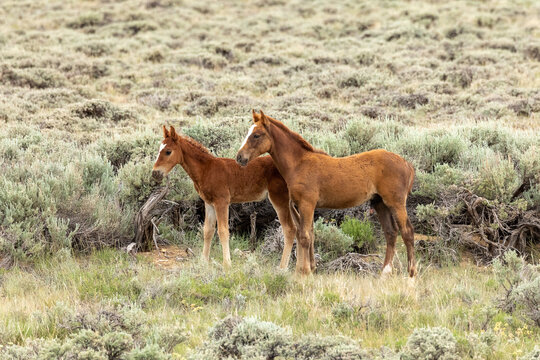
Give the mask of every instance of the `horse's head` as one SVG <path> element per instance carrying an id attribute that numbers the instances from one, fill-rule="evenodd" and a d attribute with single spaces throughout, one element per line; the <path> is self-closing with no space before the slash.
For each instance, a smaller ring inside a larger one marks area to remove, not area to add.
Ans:
<path id="1" fill-rule="evenodd" d="M 163 133 L 164 139 L 161 144 L 159 150 L 156 160 L 153 167 L 152 176 L 155 180 L 160 181 L 173 169 L 175 165 L 183 161 L 183 154 L 180 145 L 181 138 L 177 134 L 173 126 L 172 125 L 168 131 L 164 125 L 163 128 Z"/>
<path id="2" fill-rule="evenodd" d="M 248 162 L 264 153 L 271 151 L 272 141 L 268 132 L 268 125 L 271 123 L 261 110 L 259 115 L 252 109 L 254 123 L 249 130 L 237 154 L 236 160 L 238 164 L 245 166 Z"/>

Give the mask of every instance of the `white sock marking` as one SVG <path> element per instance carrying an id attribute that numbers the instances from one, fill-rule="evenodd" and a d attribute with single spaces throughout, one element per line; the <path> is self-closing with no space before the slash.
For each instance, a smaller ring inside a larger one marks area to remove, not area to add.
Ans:
<path id="1" fill-rule="evenodd" d="M 256 127 L 255 123 L 254 125 L 252 125 L 248 132 L 247 136 L 245 138 L 242 143 L 240 148 L 242 148 L 246 143 L 249 137 L 252 133 L 255 127 Z"/>
<path id="2" fill-rule="evenodd" d="M 391 268 L 390 264 L 388 264 L 383 268 L 382 273 L 384 275 L 388 274 L 392 272 L 392 266 Z"/>

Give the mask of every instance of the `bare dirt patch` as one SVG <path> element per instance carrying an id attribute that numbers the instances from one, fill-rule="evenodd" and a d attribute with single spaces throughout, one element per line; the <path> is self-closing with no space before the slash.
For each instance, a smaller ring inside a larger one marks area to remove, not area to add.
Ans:
<path id="1" fill-rule="evenodd" d="M 146 252 L 140 252 L 139 255 L 153 263 L 156 266 L 163 269 L 172 270 L 182 268 L 194 255 L 193 251 L 187 247 L 181 247 L 174 245 L 169 245 L 165 246 L 162 246 L 158 249 L 154 249 L 150 251 Z"/>

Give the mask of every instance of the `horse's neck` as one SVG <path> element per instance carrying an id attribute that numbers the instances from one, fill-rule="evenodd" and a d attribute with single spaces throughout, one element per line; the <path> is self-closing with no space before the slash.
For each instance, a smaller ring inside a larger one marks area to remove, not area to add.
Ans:
<path id="1" fill-rule="evenodd" d="M 195 184 L 199 185 L 204 179 L 204 173 L 210 163 L 214 158 L 211 154 L 205 152 L 200 149 L 187 141 L 182 141 L 181 144 L 183 156 L 183 160 L 180 164 L 190 177 Z"/>
<path id="2" fill-rule="evenodd" d="M 288 176 L 292 174 L 294 170 L 301 161 L 303 156 L 307 151 L 300 143 L 286 132 L 278 127 L 273 126 L 271 131 L 272 131 L 273 144 L 270 154 L 277 168 L 284 178 L 287 180 Z"/>

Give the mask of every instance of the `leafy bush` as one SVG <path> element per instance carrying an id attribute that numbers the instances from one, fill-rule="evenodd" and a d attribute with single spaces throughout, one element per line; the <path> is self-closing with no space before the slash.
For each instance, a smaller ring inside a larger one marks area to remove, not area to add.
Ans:
<path id="1" fill-rule="evenodd" d="M 2 81 L 11 84 L 12 86 L 27 87 L 36 89 L 55 88 L 63 86 L 67 83 L 66 79 L 62 74 L 57 71 L 52 69 L 42 68 L 16 69 L 10 69 L 3 67 L 0 70 L 0 77 Z"/>
<path id="2" fill-rule="evenodd" d="M 416 170 L 432 172 L 437 164 L 458 164 L 461 156 L 467 146 L 467 142 L 456 134 L 439 133 L 433 132 L 434 133 L 412 134 L 408 137 L 401 139 L 396 146 L 395 151 L 406 158 L 410 158 L 414 165 Z"/>
<path id="3" fill-rule="evenodd" d="M 415 195 L 425 196 L 432 199 L 439 199 L 442 193 L 451 185 L 462 185 L 465 179 L 465 173 L 458 169 L 447 164 L 437 164 L 434 168 L 433 172 L 427 172 L 419 171 L 415 174 L 416 178 L 417 190 L 415 191 Z"/>
<path id="4" fill-rule="evenodd" d="M 317 252 L 321 254 L 323 261 L 331 260 L 344 255 L 352 250 L 353 238 L 342 231 L 334 225 L 326 223 L 323 218 L 319 218 L 314 224 L 314 229 L 315 245 Z"/>
<path id="5" fill-rule="evenodd" d="M 270 322 L 259 321 L 251 318 L 244 319 L 236 317 L 227 317 L 214 326 L 209 334 L 209 338 L 199 349 L 196 353 L 191 355 L 189 359 L 207 359 L 211 358 L 220 359 L 234 358 L 239 359 L 261 359 L 290 358 L 303 360 L 314 359 L 368 359 L 366 353 L 353 341 L 344 337 L 328 337 L 306 336 L 295 341 L 288 330 L 282 328 Z"/>
<path id="6" fill-rule="evenodd" d="M 366 216 L 362 221 L 355 218 L 346 217 L 344 221 L 341 223 L 340 227 L 343 233 L 350 236 L 353 240 L 353 246 L 363 253 L 368 253 L 376 249 L 376 238 L 374 234 L 373 225 Z"/>
<path id="7" fill-rule="evenodd" d="M 104 14 L 100 13 L 91 12 L 80 15 L 78 18 L 67 23 L 68 28 L 79 29 L 88 27 L 99 26 L 105 24 L 106 22 Z"/>
<path id="8" fill-rule="evenodd" d="M 500 307 L 505 311 L 522 313 L 528 319 L 540 327 L 540 311 L 538 307 L 540 303 L 540 266 L 528 264 L 513 251 L 509 251 L 504 254 L 503 259 L 497 258 L 493 263 L 493 270 L 498 282 L 505 291 L 505 295 L 501 300 Z"/>
<path id="9" fill-rule="evenodd" d="M 540 347 L 536 346 L 535 347 L 530 353 L 529 353 L 519 358 L 519 360 L 539 360 L 540 358 Z"/>
<path id="10" fill-rule="evenodd" d="M 447 360 L 460 359 L 457 350 L 457 343 L 453 335 L 448 329 L 440 327 L 436 327 L 432 328 L 416 328 L 409 337 L 405 348 L 402 354 L 401 358 L 405 360 Z"/>
<path id="11" fill-rule="evenodd" d="M 403 125 L 395 121 L 389 120 L 385 120 L 384 122 L 365 119 L 359 119 L 357 120 L 349 121 L 345 127 L 343 136 L 349 143 L 351 153 L 358 153 L 379 148 L 386 148 L 387 150 L 391 150 L 387 145 L 394 143 L 403 133 L 405 129 Z"/>
<path id="12" fill-rule="evenodd" d="M 467 334 L 465 341 L 464 341 L 458 345 L 461 354 L 467 354 L 470 358 L 475 359 L 482 359 L 491 358 L 493 355 L 495 347 L 499 339 L 494 331 L 488 330 L 489 331 L 484 331 L 479 334 L 471 333 Z"/>
<path id="13" fill-rule="evenodd" d="M 131 111 L 120 108 L 106 101 L 93 99 L 72 106 L 71 112 L 80 118 L 92 118 L 104 121 L 120 122 L 121 121 L 135 118 L 135 115 Z"/>
<path id="14" fill-rule="evenodd" d="M 495 156 L 486 159 L 479 173 L 478 177 L 475 181 L 474 187 L 477 194 L 491 200 L 497 199 L 503 202 L 509 201 L 513 193 L 517 188 L 519 184 L 519 179 L 513 163 L 510 159 L 504 159 L 499 156 Z"/>
<path id="15" fill-rule="evenodd" d="M 208 124 L 200 122 L 190 127 L 183 129 L 184 134 L 191 137 L 209 149 L 214 155 L 222 155 L 225 151 L 229 150 L 236 139 L 238 135 L 234 129 L 228 126 L 223 126 L 223 124 Z"/>
<path id="16" fill-rule="evenodd" d="M 55 337 L 51 339 L 37 339 L 26 342 L 23 346 L 15 345 L 0 347 L 0 357 L 10 359 L 38 359 L 42 360 L 71 359 L 75 360 L 90 359 L 100 360 L 117 359 L 150 359 L 163 360 L 171 358 L 168 354 L 174 346 L 185 341 L 187 337 L 184 331 L 180 327 L 163 324 L 161 328 L 157 330 L 143 311 L 139 308 L 126 306 L 118 309 L 100 306 L 97 311 L 84 308 L 76 312 L 57 307 L 50 311 L 45 319 L 52 318 L 56 323 L 48 324 L 56 327 Z"/>

